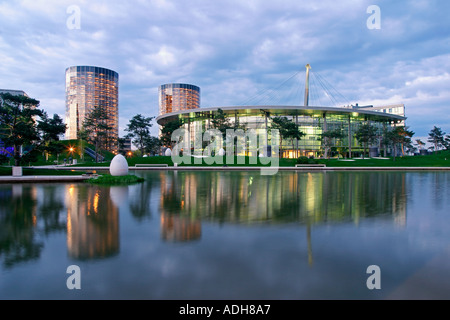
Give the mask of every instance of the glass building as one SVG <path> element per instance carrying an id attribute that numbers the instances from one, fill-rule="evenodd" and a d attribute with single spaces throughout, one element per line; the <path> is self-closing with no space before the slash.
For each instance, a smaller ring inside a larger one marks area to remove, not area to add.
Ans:
<path id="1" fill-rule="evenodd" d="M 280 145 L 282 158 L 297 158 L 301 156 L 312 157 L 324 157 L 326 148 L 329 156 L 353 157 L 361 155 L 363 148 L 354 136 L 356 132 L 362 124 L 368 123 L 376 127 L 379 137 L 377 144 L 370 146 L 380 151 L 385 148 L 381 143 L 381 136 L 385 130 L 405 122 L 406 118 L 401 115 L 374 110 L 330 107 L 290 106 L 240 106 L 233 107 L 201 108 L 197 110 L 179 111 L 161 115 L 156 119 L 158 124 L 162 126 L 171 121 L 179 119 L 183 121 L 183 127 L 188 135 L 186 139 L 190 140 L 191 147 L 195 145 L 195 140 L 199 133 L 203 134 L 207 129 L 215 129 L 212 125 L 212 120 L 221 108 L 232 124 L 237 122 L 247 130 L 254 129 L 257 134 L 266 136 L 266 146 L 258 146 L 258 150 L 245 149 L 244 154 L 237 155 L 259 156 L 265 153 L 260 150 L 264 150 L 272 143 L 270 129 L 272 125 L 271 117 L 285 117 L 298 125 L 299 129 L 305 135 L 300 139 L 283 139 Z M 330 130 L 340 130 L 343 138 L 335 138 L 325 147 L 321 134 Z"/>
<path id="2" fill-rule="evenodd" d="M 174 112 L 182 111 L 187 110 L 196 109 L 200 107 L 200 88 L 197 86 L 189 84 L 175 83 L 165 84 L 159 87 L 159 115 L 162 115 Z"/>
<path id="3" fill-rule="evenodd" d="M 104 68 L 92 66 L 73 66 L 66 69 L 66 123 L 67 127 L 65 137 L 66 140 L 78 139 L 78 131 L 82 128 L 85 117 L 97 106 L 103 106 L 108 114 L 107 125 L 112 127 L 109 137 L 110 145 L 106 148 L 110 151 L 117 151 L 118 147 L 118 137 L 119 131 L 118 116 L 118 99 L 119 77 L 117 72 Z"/>

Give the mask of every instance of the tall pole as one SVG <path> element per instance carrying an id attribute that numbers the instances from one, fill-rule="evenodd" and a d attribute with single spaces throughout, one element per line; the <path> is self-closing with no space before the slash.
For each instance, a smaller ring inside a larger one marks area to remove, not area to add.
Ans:
<path id="1" fill-rule="evenodd" d="M 304 106 L 306 106 L 306 108 L 309 104 L 309 72 L 311 68 L 311 67 L 308 63 L 306 66 L 306 74 L 305 89 Z"/>

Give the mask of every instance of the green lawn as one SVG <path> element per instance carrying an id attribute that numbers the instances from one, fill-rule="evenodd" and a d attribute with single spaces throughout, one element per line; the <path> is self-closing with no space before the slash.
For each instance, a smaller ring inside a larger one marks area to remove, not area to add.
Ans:
<path id="1" fill-rule="evenodd" d="M 207 159 L 203 158 L 199 158 L 189 157 L 190 161 L 179 165 L 180 166 L 204 166 L 221 167 L 225 166 L 234 167 L 242 166 L 251 167 L 269 166 L 272 164 L 262 164 L 259 158 L 255 157 L 232 157 L 231 159 L 227 157 L 222 157 L 222 163 L 212 163 L 211 158 Z M 157 156 L 155 157 L 132 157 L 127 159 L 129 166 L 134 166 L 137 164 L 166 164 L 169 166 L 174 166 L 171 156 Z M 290 167 L 295 166 L 296 160 L 294 159 L 279 159 L 279 166 L 286 167 Z M 80 164 L 74 165 L 77 167 L 89 166 L 100 167 L 109 166 L 109 161 L 104 163 L 98 163 Z"/>
<path id="2" fill-rule="evenodd" d="M 373 158 L 359 159 L 351 159 L 351 161 L 332 159 L 316 159 L 310 161 L 315 163 L 324 164 L 328 167 L 450 167 L 450 151 L 441 151 L 435 154 L 424 156 L 413 156 L 397 157 L 394 162 L 394 158 L 382 159 Z M 236 167 L 243 166 L 247 167 L 276 166 L 276 162 L 266 164 L 262 164 L 260 158 L 240 157 L 231 158 L 223 157 L 221 163 L 208 164 L 208 159 L 190 158 L 191 162 L 182 164 L 179 166 L 187 166 Z M 171 157 L 161 156 L 155 157 L 137 157 L 127 158 L 129 166 L 134 166 L 137 164 L 167 164 L 169 167 L 174 165 Z M 81 174 L 80 171 L 73 172 L 68 170 L 38 169 L 24 169 L 24 175 L 62 175 Z M 79 163 L 74 167 L 108 167 L 111 162 L 100 163 L 89 162 L 85 163 Z M 279 159 L 278 167 L 294 167 L 298 160 L 295 159 Z M 9 167 L 0 167 L 0 175 L 11 175 L 13 170 Z"/>
<path id="3" fill-rule="evenodd" d="M 355 161 L 331 160 L 316 160 L 320 163 L 326 164 L 327 167 L 450 167 L 450 151 L 442 151 L 437 154 L 435 154 L 424 156 L 413 156 L 397 157 L 394 162 L 394 158 L 384 159 L 371 158 L 369 159 L 351 159 Z"/>

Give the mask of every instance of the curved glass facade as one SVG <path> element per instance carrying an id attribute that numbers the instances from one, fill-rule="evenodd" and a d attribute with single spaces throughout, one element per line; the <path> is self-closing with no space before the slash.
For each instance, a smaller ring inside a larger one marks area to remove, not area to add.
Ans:
<path id="1" fill-rule="evenodd" d="M 270 129 L 272 125 L 271 117 L 283 116 L 299 125 L 299 130 L 305 134 L 301 139 L 283 139 L 281 145 L 281 155 L 285 158 L 297 158 L 301 156 L 314 157 L 324 156 L 325 148 L 322 138 L 322 132 L 339 129 L 343 134 L 342 138 L 332 139 L 330 149 L 330 156 L 357 156 L 364 150 L 355 137 L 356 132 L 362 124 L 369 123 L 376 128 L 381 138 L 383 130 L 403 122 L 407 118 L 397 115 L 371 111 L 365 111 L 341 108 L 280 106 L 257 106 L 253 107 L 237 107 L 207 108 L 192 112 L 178 112 L 174 114 L 159 116 L 156 121 L 160 126 L 172 120 L 183 119 L 184 127 L 189 134 L 193 145 L 195 136 L 213 128 L 211 120 L 220 108 L 224 112 L 232 124 L 238 122 L 247 129 L 254 129 L 258 135 L 267 135 L 267 141 L 271 141 Z M 258 156 L 258 150 L 247 150 L 245 155 Z M 381 142 L 373 146 L 381 150 Z"/>
<path id="2" fill-rule="evenodd" d="M 165 84 L 159 87 L 159 115 L 162 115 L 175 112 L 200 108 L 200 88 L 197 86 L 189 84 L 175 83 Z"/>
<path id="3" fill-rule="evenodd" d="M 104 106 L 108 115 L 107 125 L 113 128 L 109 136 L 111 144 L 108 148 L 111 151 L 117 151 L 119 127 L 118 120 L 118 99 L 119 77 L 117 72 L 104 68 L 92 66 L 73 66 L 66 69 L 66 122 L 67 128 L 65 138 L 69 140 L 78 138 L 78 133 L 82 126 L 86 116 L 96 106 Z"/>

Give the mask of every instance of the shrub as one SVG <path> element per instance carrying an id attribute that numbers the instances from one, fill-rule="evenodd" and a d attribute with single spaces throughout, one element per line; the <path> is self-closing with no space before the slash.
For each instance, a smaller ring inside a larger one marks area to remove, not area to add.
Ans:
<path id="1" fill-rule="evenodd" d="M 316 164 L 318 163 L 315 159 L 306 157 L 307 156 L 302 156 L 297 159 L 297 164 Z"/>

